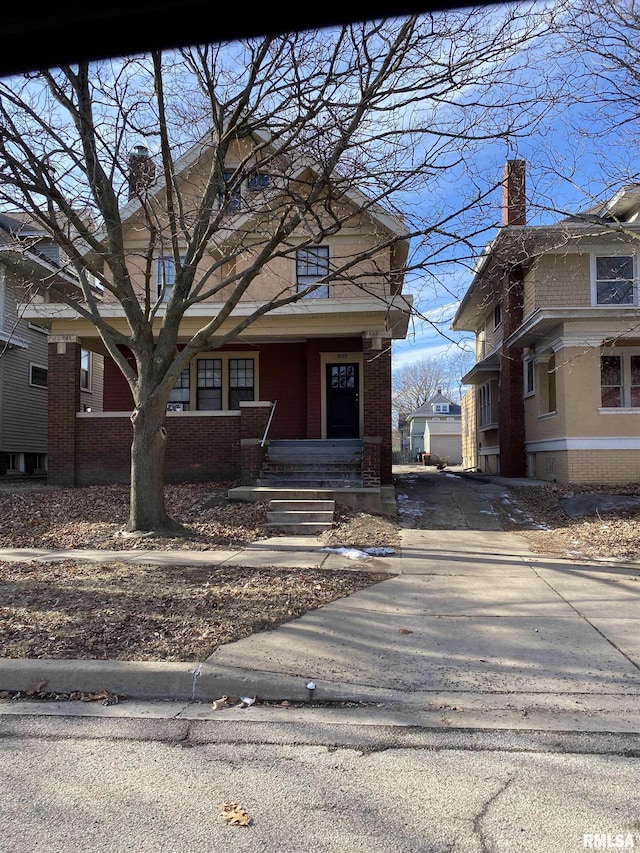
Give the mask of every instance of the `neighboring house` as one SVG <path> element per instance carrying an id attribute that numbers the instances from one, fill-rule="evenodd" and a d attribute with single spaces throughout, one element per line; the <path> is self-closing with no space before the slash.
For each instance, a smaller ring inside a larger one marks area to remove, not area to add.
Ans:
<path id="1" fill-rule="evenodd" d="M 73 278 L 61 268 L 59 248 L 44 237 L 41 231 L 16 216 L 0 213 L 0 475 L 45 474 L 47 467 L 48 350 L 47 327 L 30 322 L 19 307 L 28 299 L 38 299 L 30 291 L 30 279 L 46 275 L 59 287 L 77 287 Z M 102 408 L 102 357 L 83 350 L 81 371 L 77 376 L 80 389 L 80 403 L 83 408 L 98 411 Z M 15 235 L 20 236 L 23 246 L 19 252 L 15 250 Z"/>
<path id="2" fill-rule="evenodd" d="M 326 284 L 301 301 L 267 313 L 244 331 L 241 340 L 199 354 L 183 373 L 172 394 L 167 413 L 168 440 L 165 467 L 166 481 L 259 481 L 263 459 L 262 440 L 269 424 L 267 452 L 273 456 L 277 440 L 298 441 L 297 453 L 315 452 L 308 441 L 350 442 L 360 463 L 359 484 L 372 487 L 391 482 L 391 340 L 406 336 L 411 297 L 401 296 L 403 269 L 409 249 L 403 222 L 367 202 L 361 194 L 347 190 L 340 201 L 354 211 L 351 226 L 309 245 L 309 222 L 300 226 L 291 256 L 272 259 L 257 277 L 231 316 L 236 319 L 277 294 L 306 286 L 372 246 L 381 246 L 373 261 L 360 262 L 352 269 L 352 283 Z M 50 482 L 71 485 L 128 481 L 133 400 L 125 378 L 109 355 L 104 359 L 104 412 L 81 412 L 80 395 L 69 388 L 69 372 L 76 372 L 81 350 L 104 351 L 94 327 L 71 309 L 60 305 L 31 307 L 28 315 L 50 323 L 50 380 L 59 392 L 50 398 Z M 257 172 L 238 194 L 224 202 L 231 234 L 261 225 L 254 200 L 277 190 L 268 173 Z M 125 246 L 130 247 L 130 273 L 135 282 L 143 281 L 144 263 L 139 247 L 147 244 L 146 221 L 138 201 L 134 197 L 123 210 Z M 189 307 L 181 324 L 181 340 L 188 341 L 206 317 L 218 314 L 225 303 L 220 298 Z M 155 262 L 159 300 L 166 299 L 174 277 L 173 260 L 158 253 Z M 208 170 L 207 150 L 200 146 L 195 157 L 181 161 L 189 182 L 196 183 L 199 169 Z M 109 305 L 109 321 L 126 329 L 121 306 Z M 244 192 L 254 205 L 253 220 L 243 218 Z M 131 156 L 138 169 L 145 152 L 141 147 Z M 235 263 L 245 263 L 242 254 Z"/>
<path id="3" fill-rule="evenodd" d="M 429 455 L 433 463 L 442 462 L 449 464 L 460 464 L 462 460 L 461 427 L 461 407 L 442 394 L 439 388 L 437 393 L 419 408 L 408 416 L 410 447 L 410 458 L 415 459 L 418 453 L 424 452 Z"/>
<path id="4" fill-rule="evenodd" d="M 455 317 L 452 328 L 476 333 L 476 364 L 462 381 L 475 387 L 463 399 L 464 466 L 509 477 L 524 476 L 565 483 L 626 483 L 640 480 L 640 186 L 626 186 L 607 203 L 548 226 L 526 226 L 525 165 L 523 161 L 509 161 L 503 177 L 503 226 L 482 254 L 470 286 Z"/>

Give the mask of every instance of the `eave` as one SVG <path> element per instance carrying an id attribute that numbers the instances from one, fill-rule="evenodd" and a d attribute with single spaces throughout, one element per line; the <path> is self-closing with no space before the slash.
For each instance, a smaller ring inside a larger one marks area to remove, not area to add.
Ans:
<path id="1" fill-rule="evenodd" d="M 470 371 L 462 377 L 461 383 L 465 385 L 481 385 L 493 378 L 497 376 L 500 370 L 500 360 L 498 352 L 496 351 L 480 361 L 476 363 Z"/>
<path id="2" fill-rule="evenodd" d="M 385 301 L 373 298 L 305 299 L 293 304 L 275 309 L 252 323 L 241 335 L 242 340 L 314 336 L 343 336 L 364 334 L 386 336 L 396 340 L 406 338 L 412 303 L 410 295 Z M 71 334 L 83 337 L 97 337 L 96 329 L 91 322 L 66 305 L 46 303 L 19 306 L 23 316 L 32 321 L 45 321 L 51 325 L 51 335 Z M 188 340 L 201 328 L 205 321 L 222 311 L 224 303 L 202 303 L 188 309 L 181 324 L 179 337 L 180 343 Z M 130 332 L 122 306 L 115 303 L 100 305 L 100 316 L 113 327 L 128 336 Z M 235 308 L 230 317 L 214 335 L 218 337 L 231 330 L 236 322 L 251 315 L 262 303 L 242 302 Z M 164 315 L 163 306 L 156 316 L 155 331 L 159 332 Z"/>
<path id="3" fill-rule="evenodd" d="M 584 328 L 585 338 L 595 334 L 590 328 L 590 324 L 597 324 L 598 332 L 595 336 L 599 343 L 613 336 L 628 335 L 628 330 L 638 326 L 640 319 L 640 306 L 599 306 L 597 307 L 549 307 L 538 309 L 528 316 L 518 329 L 505 339 L 504 346 L 511 348 L 533 347 L 540 341 L 553 336 L 559 326 L 565 326 L 569 322 L 573 327 Z"/>

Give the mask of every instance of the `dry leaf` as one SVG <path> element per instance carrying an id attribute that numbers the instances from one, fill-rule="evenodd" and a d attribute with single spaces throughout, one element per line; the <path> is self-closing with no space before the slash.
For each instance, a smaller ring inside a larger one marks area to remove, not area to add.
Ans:
<path id="1" fill-rule="evenodd" d="M 398 633 L 403 634 L 412 634 L 413 632 L 412 630 L 404 628 L 400 628 Z"/>
<path id="2" fill-rule="evenodd" d="M 251 818 L 241 804 L 234 802 L 229 802 L 221 804 L 220 808 L 220 815 L 225 822 L 231 826 L 247 826 L 251 823 Z"/>
<path id="3" fill-rule="evenodd" d="M 25 694 L 28 696 L 34 695 L 43 691 L 48 684 L 48 680 L 41 680 L 32 683 L 25 691 Z"/>

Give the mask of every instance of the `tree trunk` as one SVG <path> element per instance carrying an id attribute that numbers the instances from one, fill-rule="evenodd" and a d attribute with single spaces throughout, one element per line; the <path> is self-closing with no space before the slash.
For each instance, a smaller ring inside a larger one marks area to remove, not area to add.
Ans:
<path id="1" fill-rule="evenodd" d="M 130 512 L 127 530 L 144 532 L 171 533 L 183 532 L 182 527 L 171 519 L 166 513 L 164 497 L 164 460 L 167 434 L 164 424 L 166 407 L 147 403 L 136 408 L 131 417 L 133 428 L 133 439 L 131 449 L 131 473 Z"/>

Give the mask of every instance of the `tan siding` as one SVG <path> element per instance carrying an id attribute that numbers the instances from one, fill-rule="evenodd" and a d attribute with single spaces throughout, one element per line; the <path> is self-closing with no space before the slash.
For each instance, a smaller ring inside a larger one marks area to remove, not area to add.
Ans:
<path id="1" fill-rule="evenodd" d="M 535 288 L 529 288 L 530 293 L 525 290 L 525 316 L 538 308 L 549 306 L 580 306 L 587 307 L 591 305 L 590 277 L 590 254 L 570 254 L 566 255 L 545 255 L 536 262 L 535 271 Z"/>

